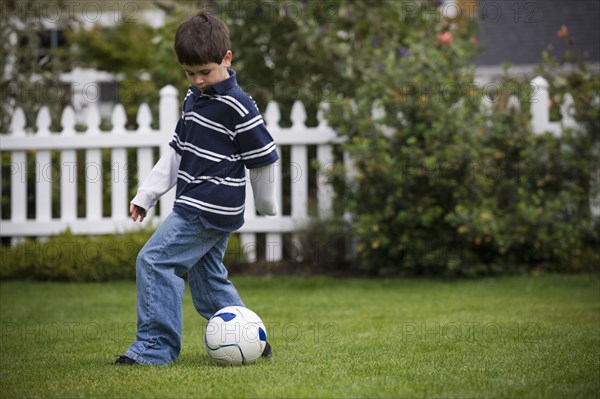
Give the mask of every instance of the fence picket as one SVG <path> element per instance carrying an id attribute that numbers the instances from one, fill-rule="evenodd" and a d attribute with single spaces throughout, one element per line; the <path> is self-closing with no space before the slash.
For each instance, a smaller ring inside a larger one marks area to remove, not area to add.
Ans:
<path id="1" fill-rule="evenodd" d="M 275 129 L 279 127 L 280 117 L 281 117 L 280 112 L 278 105 L 275 102 L 271 101 L 267 104 L 267 107 L 263 116 L 266 126 L 270 129 Z"/>
<path id="2" fill-rule="evenodd" d="M 256 243 L 257 237 L 255 233 L 241 233 L 239 237 L 242 251 L 247 256 L 247 260 L 251 262 L 256 261 L 257 253 Z M 253 197 L 253 193 L 250 182 L 250 176 L 247 170 L 246 200 L 245 204 L 244 217 L 245 221 L 254 220 L 256 217 L 256 211 Z"/>
<path id="3" fill-rule="evenodd" d="M 516 110 L 519 110 L 520 108 L 520 103 L 517 97 L 518 96 L 512 95 L 507 99 L 507 106 L 508 108 L 512 108 Z"/>
<path id="4" fill-rule="evenodd" d="M 70 106 L 66 106 L 62 113 L 61 120 L 61 125 L 63 129 L 62 134 L 66 136 L 75 134 L 76 117 L 74 109 Z"/>
<path id="5" fill-rule="evenodd" d="M 35 194 L 36 211 L 35 216 L 36 220 L 43 222 L 49 221 L 52 216 L 52 198 L 51 181 L 52 177 L 47 175 L 52 173 L 49 167 L 51 164 L 51 155 L 49 150 L 37 150 L 35 156 L 36 158 L 34 167 L 35 177 Z M 39 111 L 36 122 L 37 130 L 36 135 L 40 137 L 50 135 L 51 118 L 49 109 L 44 106 Z"/>
<path id="6" fill-rule="evenodd" d="M 100 149 L 94 148 L 92 149 L 87 149 L 85 153 L 85 158 L 84 177 L 86 189 L 86 219 L 93 223 L 101 219 L 103 214 L 103 170 L 102 153 Z M 100 116 L 96 109 L 91 107 L 86 110 L 88 125 L 85 134 L 87 136 L 92 136 L 100 134 Z M 113 110 L 113 115 L 111 119 L 114 131 L 121 127 L 121 123 L 115 116 L 115 110 Z"/>
<path id="7" fill-rule="evenodd" d="M 181 112 L 179 107 L 178 92 L 176 88 L 170 85 L 167 85 L 160 90 L 159 115 L 159 131 L 168 136 L 168 140 L 172 138 L 174 130 Z M 175 187 L 160 198 L 160 218 L 164 220 L 172 210 L 175 197 Z M 164 155 L 167 151 L 171 151 L 168 141 L 164 140 L 160 148 L 160 156 Z"/>
<path id="8" fill-rule="evenodd" d="M 86 218 L 93 222 L 101 219 L 103 214 L 103 173 L 102 152 L 98 149 L 91 149 L 86 151 L 86 162 L 84 170 L 86 174 L 84 174 L 86 185 Z"/>
<path id="9" fill-rule="evenodd" d="M 294 222 L 299 225 L 308 217 L 308 171 L 308 153 L 306 145 L 292 144 L 290 151 L 290 159 L 291 209 L 291 215 Z M 276 237 L 270 237 L 271 242 L 267 249 L 271 252 L 266 254 L 273 256 L 282 255 L 283 242 L 278 246 L 276 241 Z M 301 248 L 301 241 L 299 235 L 294 232 L 291 237 L 290 245 L 294 248 Z M 302 110 L 297 111 L 294 127 L 303 119 Z"/>
<path id="10" fill-rule="evenodd" d="M 73 221 L 77 218 L 77 167 L 76 150 L 63 150 L 60 154 L 61 163 L 60 166 L 60 177 L 61 199 L 61 220 L 66 224 Z"/>
<path id="11" fill-rule="evenodd" d="M 126 205 L 128 200 L 127 183 L 128 174 L 127 165 L 127 153 L 125 149 L 120 148 L 112 149 L 111 160 L 112 177 L 111 182 L 112 187 L 111 196 L 111 213 L 113 220 L 122 220 L 127 217 L 128 209 Z"/>
<path id="12" fill-rule="evenodd" d="M 60 219 L 64 225 L 69 226 L 69 222 L 76 218 L 76 168 L 74 168 L 76 161 L 76 154 L 74 150 L 64 150 L 60 152 L 60 165 L 59 169 L 60 189 Z M 64 141 L 68 141 L 71 137 L 75 137 L 76 114 L 71 106 L 67 106 L 63 111 L 61 118 L 61 124 L 63 129 L 59 137 Z"/>
<path id="13" fill-rule="evenodd" d="M 293 126 L 301 129 L 305 129 L 305 123 L 307 118 L 307 114 L 303 103 L 299 101 L 295 101 L 292 107 L 291 114 L 290 118 Z"/>
<path id="14" fill-rule="evenodd" d="M 26 122 L 24 113 L 21 108 L 17 108 L 14 113 L 11 119 L 11 123 L 9 127 L 9 134 L 14 136 L 18 136 L 18 132 L 24 133 Z M 11 187 L 15 187 L 13 184 L 13 176 L 17 175 L 18 164 L 12 163 L 11 169 L 11 177 L 10 181 Z M 4 195 L 2 189 L 3 186 L 2 181 L 2 174 L 0 174 L 0 198 Z M 11 154 L 11 162 L 15 162 L 14 161 L 14 154 Z M 3 218 L 2 210 L 0 206 L 0 218 Z M 11 207 L 13 202 L 12 193 L 11 195 Z M 12 208 L 10 217 L 12 218 Z M 2 148 L 0 146 L 0 151 Z"/>
<path id="15" fill-rule="evenodd" d="M 281 233 L 267 233 L 265 241 L 265 260 L 268 262 L 280 262 L 283 258 L 283 242 Z"/>
<path id="16" fill-rule="evenodd" d="M 307 147 L 302 145 L 291 145 L 291 212 L 293 218 L 301 219 L 307 217 L 308 213 L 308 177 L 309 173 L 308 164 L 308 158 Z"/>
<path id="17" fill-rule="evenodd" d="M 272 166 L 273 177 L 275 181 L 275 198 L 277 203 L 282 208 L 283 200 L 282 177 L 283 179 L 282 172 L 282 160 L 280 157 L 280 160 L 274 163 Z M 282 149 L 281 145 L 277 145 L 276 150 L 281 157 L 282 155 Z M 280 209 L 279 212 L 283 215 L 283 209 Z"/>
<path id="18" fill-rule="evenodd" d="M 283 217 L 283 200 L 282 163 L 280 159 L 278 162 L 274 163 L 272 168 L 274 181 L 275 181 L 275 193 L 276 201 L 280 208 L 279 211 L 278 218 L 274 219 L 275 223 L 279 219 Z M 274 247 L 273 251 L 266 254 L 268 260 L 275 262 L 280 261 L 283 255 L 283 236 L 279 233 L 268 233 L 266 237 L 266 243 L 270 246 L 266 249 L 269 250 L 270 247 Z M 278 154 L 281 154 L 281 146 L 278 144 L 277 149 Z M 269 223 L 269 219 L 265 219 L 265 223 Z"/>
<path id="19" fill-rule="evenodd" d="M 317 184 L 317 196 L 319 216 L 324 219 L 326 219 L 332 216 L 333 208 L 333 194 L 332 180 L 336 171 L 333 154 L 333 146 L 329 144 L 324 144 L 317 147 L 317 159 L 318 163 Z"/>
<path id="20" fill-rule="evenodd" d="M 562 123 L 565 128 L 574 128 L 578 126 L 578 125 L 574 118 L 574 100 L 571 94 L 567 93 L 561 106 Z"/>
<path id="21" fill-rule="evenodd" d="M 129 175 L 127 150 L 123 148 L 113 148 L 111 154 L 111 217 L 116 222 L 126 220 L 128 213 L 128 181 Z M 147 105 L 142 104 L 138 110 L 137 119 L 138 124 L 145 127 L 151 123 L 151 118 L 148 122 L 148 114 Z M 112 134 L 117 135 L 125 135 L 128 133 L 121 121 L 121 117 L 117 115 L 117 119 L 122 124 L 115 129 L 113 129 Z"/>
<path id="22" fill-rule="evenodd" d="M 138 126 L 138 132 L 147 132 L 151 131 L 152 116 L 150 108 L 147 103 L 143 103 L 139 107 L 136 119 Z"/>
<path id="23" fill-rule="evenodd" d="M 26 220 L 27 216 L 27 187 L 26 180 L 27 172 L 26 151 L 14 151 L 11 155 L 11 177 L 10 181 L 11 187 L 11 222 L 21 222 Z M 26 123 L 25 114 L 21 108 L 17 108 L 12 119 L 10 129 L 13 137 L 26 137 L 25 129 Z"/>
<path id="24" fill-rule="evenodd" d="M 239 234 L 240 244 L 241 248 L 240 249 L 244 261 L 251 263 L 255 262 L 257 259 L 257 240 L 256 233 L 247 232 L 243 232 Z"/>
<path id="25" fill-rule="evenodd" d="M 125 132 L 127 119 L 125 108 L 122 104 L 116 104 L 113 109 L 113 111 L 111 116 L 112 132 L 123 133 Z"/>
<path id="26" fill-rule="evenodd" d="M 140 184 L 145 180 L 155 163 L 153 148 L 141 147 L 137 151 L 137 166 L 138 180 Z M 151 128 L 152 117 L 149 106 L 143 103 L 139 110 L 136 121 L 138 124 L 137 133 L 143 134 L 144 133 L 153 132 Z M 148 211 L 147 217 L 152 218 L 155 214 L 155 209 L 153 208 Z M 130 202 L 131 198 L 128 199 Z"/>

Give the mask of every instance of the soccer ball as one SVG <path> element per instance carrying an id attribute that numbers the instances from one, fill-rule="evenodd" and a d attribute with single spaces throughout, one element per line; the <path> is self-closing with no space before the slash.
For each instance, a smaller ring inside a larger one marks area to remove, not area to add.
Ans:
<path id="1" fill-rule="evenodd" d="M 210 357 L 217 363 L 221 365 L 244 365 L 254 363 L 261 355 L 266 345 L 266 330 L 263 323 L 257 314 L 247 308 L 239 306 L 230 306 L 221 309 L 210 318 L 207 324 L 204 336 L 205 347 Z"/>

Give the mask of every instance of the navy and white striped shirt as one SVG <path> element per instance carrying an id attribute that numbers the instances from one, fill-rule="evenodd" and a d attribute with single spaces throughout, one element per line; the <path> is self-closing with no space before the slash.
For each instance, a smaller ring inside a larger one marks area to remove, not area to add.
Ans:
<path id="1" fill-rule="evenodd" d="M 174 211 L 185 216 L 198 215 L 206 227 L 232 232 L 241 227 L 244 222 L 244 216 L 246 169 L 259 168 L 274 163 L 279 159 L 273 139 L 266 128 L 258 109 L 252 98 L 238 86 L 235 71 L 229 70 L 230 77 L 201 91 L 194 86 L 190 86 L 183 105 L 182 115 L 177 125 L 173 139 L 170 144 L 181 157 L 177 180 L 176 196 Z"/>

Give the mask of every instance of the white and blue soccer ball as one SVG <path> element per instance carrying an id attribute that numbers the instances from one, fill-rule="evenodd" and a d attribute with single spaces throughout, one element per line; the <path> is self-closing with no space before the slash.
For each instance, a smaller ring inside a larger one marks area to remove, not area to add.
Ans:
<path id="1" fill-rule="evenodd" d="M 210 357 L 217 363 L 221 365 L 244 365 L 254 363 L 262 354 L 266 345 L 266 329 L 260 317 L 250 309 L 239 306 L 230 306 L 221 309 L 212 316 L 207 323 L 204 338 L 205 347 Z"/>

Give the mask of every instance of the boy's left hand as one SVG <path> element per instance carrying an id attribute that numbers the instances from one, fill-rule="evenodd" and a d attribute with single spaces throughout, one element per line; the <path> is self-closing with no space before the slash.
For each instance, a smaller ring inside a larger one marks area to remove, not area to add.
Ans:
<path id="1" fill-rule="evenodd" d="M 143 208 L 134 204 L 130 204 L 130 210 L 131 216 L 133 221 L 136 222 L 139 216 L 140 224 L 144 219 L 146 215 L 146 210 Z"/>

